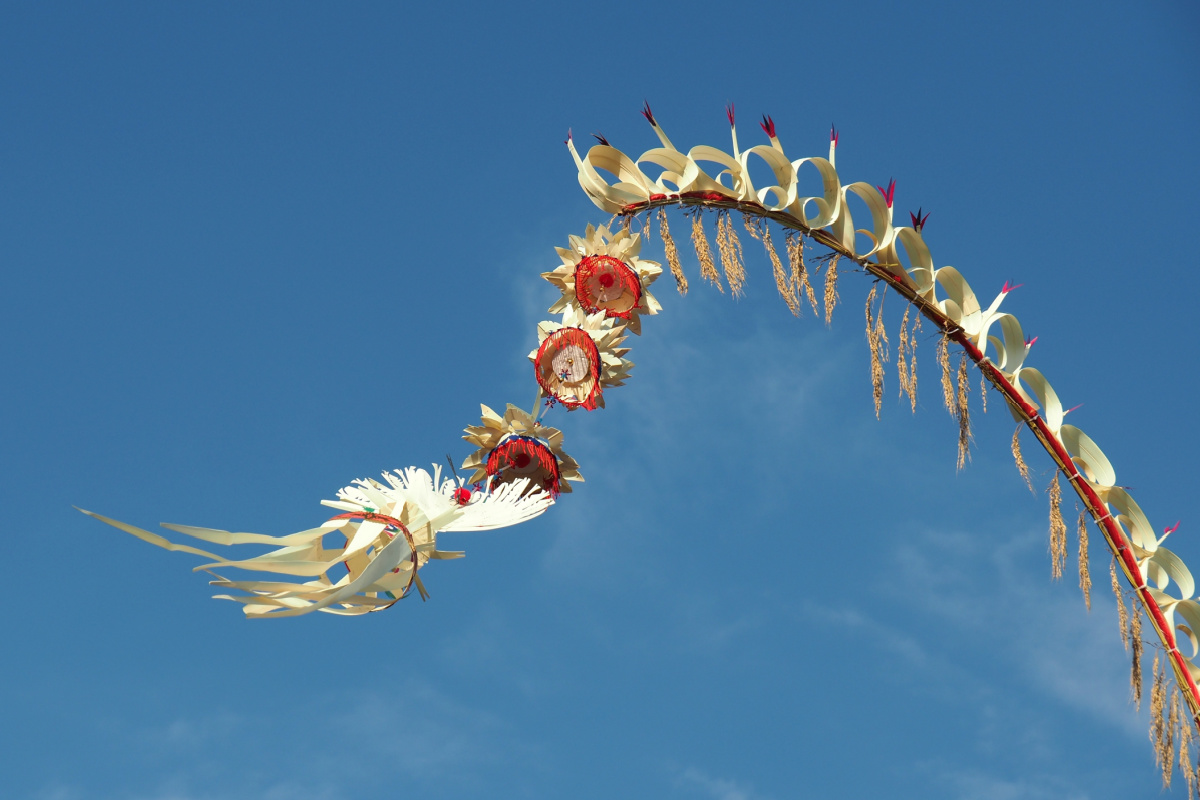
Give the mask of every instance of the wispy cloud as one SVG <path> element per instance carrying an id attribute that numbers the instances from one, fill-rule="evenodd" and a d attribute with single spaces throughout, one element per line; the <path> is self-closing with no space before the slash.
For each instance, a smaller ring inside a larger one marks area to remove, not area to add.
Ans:
<path id="1" fill-rule="evenodd" d="M 676 789 L 683 790 L 692 795 L 717 800 L 766 800 L 766 796 L 756 793 L 751 785 L 731 779 L 712 776 L 695 767 L 689 767 L 679 772 L 675 780 Z"/>

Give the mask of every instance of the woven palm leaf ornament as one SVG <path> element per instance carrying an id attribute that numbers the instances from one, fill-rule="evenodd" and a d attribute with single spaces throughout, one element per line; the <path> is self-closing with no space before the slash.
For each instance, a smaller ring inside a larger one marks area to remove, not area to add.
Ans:
<path id="1" fill-rule="evenodd" d="M 771 117 L 762 118 L 768 144 L 739 149 L 733 107 L 728 108 L 732 152 L 701 145 L 684 152 L 674 146 L 647 105 L 642 112 L 661 145 L 632 158 L 602 139 L 581 156 L 569 134 L 566 142 L 584 192 L 601 210 L 624 222 L 617 228 L 590 225 L 557 251 L 561 265 L 542 275 L 562 293 L 549 311 L 562 317 L 538 324 L 538 346 L 529 355 L 538 392 L 532 412 L 510 404 L 502 415 L 483 405 L 481 424 L 466 428 L 464 439 L 476 448 L 463 463 L 467 479 L 412 468 L 383 475 L 385 481 L 359 480 L 324 503 L 340 512 L 317 528 L 279 537 L 170 525 L 166 528 L 210 546 L 269 546 L 269 551 L 250 558 L 228 558 L 89 512 L 92 516 L 157 546 L 202 557 L 221 598 L 238 601 L 249 618 L 274 618 L 318 611 L 349 615 L 381 611 L 413 593 L 427 594 L 418 572 L 430 561 L 463 555 L 437 549 L 438 532 L 500 528 L 537 517 L 582 478 L 578 463 L 563 450 L 563 432 L 538 422 L 545 405 L 590 411 L 604 406 L 605 391 L 622 385 L 632 365 L 623 346 L 627 333 L 641 334 L 642 318 L 662 310 L 649 288 L 662 272 L 661 265 L 638 257 L 643 237 L 630 231 L 637 215 L 656 216 L 667 260 L 681 295 L 689 287 L 665 211 L 676 208 L 691 216 L 691 237 L 702 277 L 724 291 L 716 260 L 735 297 L 745 280 L 742 246 L 732 218 L 739 215 L 748 234 L 764 246 L 781 296 L 798 316 L 805 301 L 818 311 L 817 271 L 825 269 L 823 296 L 827 321 L 838 301 L 838 263 L 844 259 L 875 278 L 865 309 L 877 414 L 889 341 L 876 300 L 880 287 L 908 301 L 895 353 L 901 388 L 916 406 L 916 334 L 923 319 L 938 327 L 942 398 L 959 427 L 959 467 L 970 457 L 970 366 L 1003 397 L 1018 426 L 1012 445 L 1017 467 L 1028 482 L 1028 471 L 1020 446 L 1020 431 L 1027 428 L 1055 464 L 1050 513 L 1052 574 L 1058 578 L 1066 561 L 1067 527 L 1060 512 L 1063 477 L 1085 507 L 1077 525 L 1081 588 L 1090 607 L 1086 520 L 1089 515 L 1113 555 L 1111 577 L 1127 648 L 1132 649 L 1131 684 L 1140 703 L 1142 684 L 1142 617 L 1149 620 L 1158 649 L 1151 677 L 1151 737 L 1168 786 L 1176 764 L 1193 791 L 1198 773 L 1189 750 L 1199 712 L 1200 604 L 1191 570 L 1162 543 L 1179 525 L 1158 534 L 1127 489 L 1117 485 L 1113 465 L 1087 433 L 1063 420 L 1068 413 L 1045 375 L 1027 363 L 1035 340 L 1026 340 L 1018 318 L 999 309 L 1014 287 L 1006 284 L 986 309 L 959 270 L 937 266 L 922 234 L 928 214 L 912 213 L 910 226 L 895 225 L 894 186 L 842 182 L 836 168 L 838 131 L 831 131 L 828 156 L 787 157 Z M 221 574 L 232 569 L 285 575 L 290 581 L 230 580 Z M 765 164 L 775 183 L 757 188 L 750 177 L 751 158 Z M 814 173 L 822 190 L 816 196 L 800 196 L 800 175 Z M 848 201 L 851 194 L 864 204 L 870 221 L 857 228 Z M 704 225 L 705 212 L 716 212 L 716 258 Z M 772 223 L 783 229 L 784 260 L 780 258 L 770 231 Z M 1169 663 L 1178 691 L 1167 696 L 1164 667 Z M 951 365 L 950 344 L 960 350 L 957 370 Z M 814 243 L 828 252 L 805 258 Z M 1120 588 L 1119 571 L 1133 591 Z"/>

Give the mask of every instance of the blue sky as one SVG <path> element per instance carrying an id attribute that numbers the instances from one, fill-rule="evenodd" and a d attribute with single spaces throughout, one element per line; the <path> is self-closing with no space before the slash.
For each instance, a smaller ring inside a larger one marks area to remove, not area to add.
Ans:
<path id="1" fill-rule="evenodd" d="M 844 273 L 833 326 L 789 316 L 752 241 L 747 296 L 736 302 L 704 286 L 685 247 L 693 291 L 680 299 L 664 277 L 656 291 L 665 308 L 633 343 L 634 377 L 598 413 L 550 413 L 588 481 L 538 521 L 493 533 L 444 537 L 466 560 L 433 564 L 422 574 L 432 595 L 368 617 L 247 622 L 233 604 L 214 601 L 189 557 L 157 550 L 74 512 L 73 504 L 147 527 L 163 521 L 281 534 L 324 520 L 319 502 L 353 479 L 467 454 L 460 428 L 478 420 L 478 405 L 531 404 L 535 387 L 526 357 L 555 290 L 540 278 L 570 234 L 607 219 L 580 191 L 562 138 L 597 131 L 633 155 L 656 144 L 637 110 L 646 98 L 676 145 L 727 145 L 724 103 L 736 101 L 743 145 L 760 142 L 754 119 L 771 113 L 790 155 L 824 155 L 830 122 L 839 126 L 842 179 L 897 184 L 897 212 L 932 211 L 926 235 L 938 265 L 956 265 L 986 300 L 1007 280 L 1025 284 L 1004 304 L 1038 340 L 1034 361 L 1108 455 L 1156 526 L 1184 522 L 1171 547 L 1193 566 L 1200 562 L 1200 520 L 1187 511 L 1196 480 L 1195 225 L 1198 12 L 1181 4 L 1046 4 L 442 5 L 400 10 L 388 4 L 13 6 L 0 10 L 0 259 L 0 470 L 12 561 L 3 635 L 0 785 L 29 800 L 444 797 L 829 798 L 1094 798 L 1148 796 L 1159 787 L 1144 716 L 1134 711 L 1098 537 L 1091 569 L 1100 587 L 1087 614 L 1073 578 L 1049 580 L 1045 496 L 1030 497 L 1007 454 L 1013 424 L 998 399 L 974 413 L 977 444 L 969 469 L 954 472 L 956 427 L 939 404 L 932 337 L 920 342 L 921 404 L 915 417 L 897 398 L 890 372 L 882 421 L 874 418 L 861 316 L 868 280 Z M 1054 473 L 1026 440 L 1039 493 Z"/>

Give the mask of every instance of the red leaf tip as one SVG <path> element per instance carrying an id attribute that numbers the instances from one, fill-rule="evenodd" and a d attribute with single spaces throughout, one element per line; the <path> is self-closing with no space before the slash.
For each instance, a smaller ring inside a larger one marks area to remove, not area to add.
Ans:
<path id="1" fill-rule="evenodd" d="M 891 179 L 886 190 L 882 186 L 877 186 L 877 188 L 884 197 L 888 208 L 892 207 L 893 203 L 895 184 L 895 179 Z"/>
<path id="2" fill-rule="evenodd" d="M 727 118 L 732 128 L 735 126 L 735 107 L 733 102 L 727 104 L 726 110 L 727 114 Z"/>
<path id="3" fill-rule="evenodd" d="M 776 132 L 775 125 L 772 118 L 768 115 L 764 115 L 760 126 L 769 138 L 774 139 L 776 138 Z"/>
<path id="4" fill-rule="evenodd" d="M 923 206 L 914 214 L 910 211 L 910 218 L 912 222 L 912 227 L 919 232 L 923 230 L 929 216 L 928 212 L 922 216 Z"/>
<path id="5" fill-rule="evenodd" d="M 657 127 L 657 124 L 648 101 L 644 101 L 644 106 L 641 112 L 645 118 L 652 126 Z"/>

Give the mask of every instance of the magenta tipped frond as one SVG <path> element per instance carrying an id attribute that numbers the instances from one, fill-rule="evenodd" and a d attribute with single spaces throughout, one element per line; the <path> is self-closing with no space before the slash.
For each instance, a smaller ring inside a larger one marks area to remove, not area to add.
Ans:
<path id="1" fill-rule="evenodd" d="M 760 126 L 769 138 L 774 139 L 776 138 L 776 132 L 775 125 L 772 118 L 768 115 L 764 115 Z"/>
<path id="2" fill-rule="evenodd" d="M 657 124 L 648 101 L 644 101 L 644 106 L 641 112 L 645 118 L 652 126 L 657 127 Z"/>

